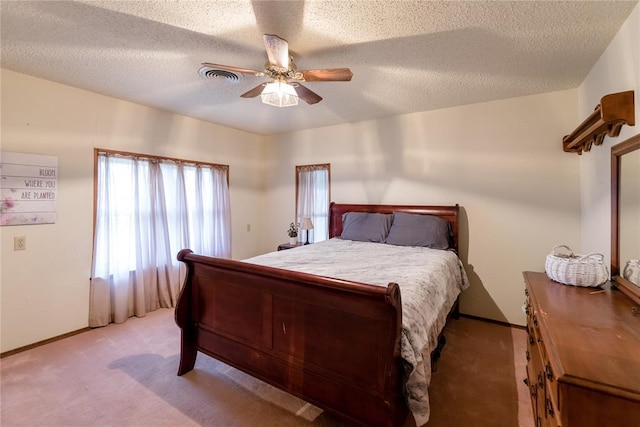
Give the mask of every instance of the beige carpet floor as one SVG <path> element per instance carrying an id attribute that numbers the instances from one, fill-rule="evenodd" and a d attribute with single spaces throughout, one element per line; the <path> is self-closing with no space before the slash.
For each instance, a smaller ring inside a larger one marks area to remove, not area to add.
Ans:
<path id="1" fill-rule="evenodd" d="M 194 370 L 181 377 L 176 376 L 179 358 L 179 330 L 173 320 L 173 310 L 160 309 L 142 318 L 132 318 L 123 324 L 97 329 L 3 358 L 0 362 L 0 423 L 2 427 L 25 426 L 318 426 L 336 427 L 344 424 L 317 408 L 248 376 L 220 362 L 200 354 Z M 446 329 L 447 342 L 430 387 L 432 415 L 427 427 L 482 427 L 532 427 L 531 409 L 526 386 L 521 382 L 525 375 L 525 334 L 523 330 L 466 318 L 450 321 Z M 414 424 L 408 419 L 407 426 Z"/>

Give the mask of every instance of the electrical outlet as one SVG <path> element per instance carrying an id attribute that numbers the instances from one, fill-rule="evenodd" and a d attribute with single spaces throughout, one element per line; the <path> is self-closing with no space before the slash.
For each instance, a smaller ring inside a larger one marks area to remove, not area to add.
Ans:
<path id="1" fill-rule="evenodd" d="M 26 237 L 24 236 L 16 236 L 18 237 L 14 237 L 14 251 L 26 250 Z"/>

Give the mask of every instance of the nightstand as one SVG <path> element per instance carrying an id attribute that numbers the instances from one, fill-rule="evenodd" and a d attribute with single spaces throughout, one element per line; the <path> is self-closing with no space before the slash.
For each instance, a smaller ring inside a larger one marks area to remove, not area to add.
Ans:
<path id="1" fill-rule="evenodd" d="M 294 248 L 299 246 L 303 246 L 304 244 L 303 242 L 299 242 L 295 244 L 285 243 L 283 243 L 279 245 L 278 245 L 277 249 L 278 251 L 283 250 Z"/>

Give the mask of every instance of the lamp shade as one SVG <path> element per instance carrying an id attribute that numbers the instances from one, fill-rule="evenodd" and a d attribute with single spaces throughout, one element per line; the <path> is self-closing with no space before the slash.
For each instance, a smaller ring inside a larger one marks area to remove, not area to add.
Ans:
<path id="1" fill-rule="evenodd" d="M 267 84 L 261 94 L 261 98 L 263 103 L 279 107 L 294 106 L 298 104 L 298 97 L 293 87 L 287 83 L 282 81 L 275 81 Z"/>
<path id="2" fill-rule="evenodd" d="M 313 224 L 310 218 L 309 217 L 305 217 L 301 227 L 302 230 L 308 230 L 313 229 Z"/>

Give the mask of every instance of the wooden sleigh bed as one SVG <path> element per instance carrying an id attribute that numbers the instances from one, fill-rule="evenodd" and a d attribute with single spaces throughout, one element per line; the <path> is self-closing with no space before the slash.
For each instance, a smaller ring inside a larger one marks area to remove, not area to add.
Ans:
<path id="1" fill-rule="evenodd" d="M 183 375 L 193 369 L 198 351 L 206 354 L 305 400 L 355 425 L 378 426 L 402 426 L 409 412 L 404 391 L 404 366 L 401 359 L 401 332 L 403 317 L 400 287 L 393 282 L 384 287 L 243 262 L 197 255 L 186 249 L 178 253 L 178 260 L 187 265 L 187 275 L 175 311 L 176 322 L 181 329 L 181 355 L 178 375 Z M 399 212 L 436 216 L 448 220 L 453 231 L 452 244 L 458 246 L 458 206 L 414 206 L 337 204 L 331 203 L 329 237 L 341 236 L 343 214 L 350 212 L 368 212 L 388 214 Z"/>

